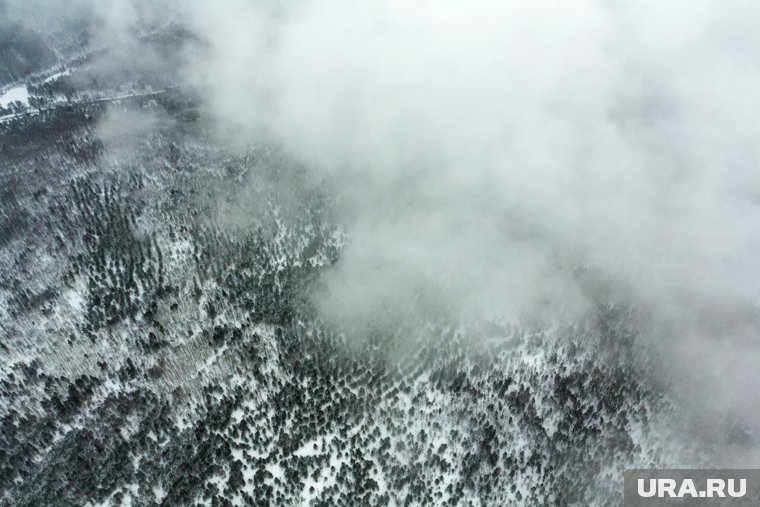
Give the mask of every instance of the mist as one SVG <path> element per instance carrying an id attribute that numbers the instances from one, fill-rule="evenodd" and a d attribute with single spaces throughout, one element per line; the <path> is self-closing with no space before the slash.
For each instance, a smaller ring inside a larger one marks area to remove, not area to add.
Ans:
<path id="1" fill-rule="evenodd" d="M 626 295 L 664 314 L 689 314 L 755 304 L 758 233 L 757 148 L 751 143 L 760 128 L 752 113 L 760 98 L 753 29 L 745 10 L 711 2 L 661 4 L 647 1 L 634 7 L 602 2 L 461 5 L 454 2 L 297 2 L 289 6 L 230 1 L 221 8 L 195 4 L 190 17 L 208 45 L 188 71 L 206 88 L 208 106 L 221 125 L 247 139 L 270 139 L 317 172 L 338 180 L 344 214 L 354 240 L 328 286 L 328 297 L 353 299 L 351 292 L 403 294 L 424 280 L 448 280 L 454 298 L 468 300 L 475 294 L 517 316 L 537 302 L 584 303 L 572 270 L 587 266 L 607 281 L 625 287 Z M 375 265 L 386 283 L 363 283 L 351 276 Z"/>

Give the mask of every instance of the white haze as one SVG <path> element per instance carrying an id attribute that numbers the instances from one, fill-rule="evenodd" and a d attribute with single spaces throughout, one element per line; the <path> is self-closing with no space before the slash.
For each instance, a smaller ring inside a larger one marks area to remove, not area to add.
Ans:
<path id="1" fill-rule="evenodd" d="M 760 181 L 757 177 L 760 89 L 756 27 L 746 18 L 759 10 L 746 1 L 746 11 L 716 2 L 638 2 L 632 7 L 610 2 L 298 1 L 288 5 L 231 0 L 219 4 L 197 3 L 194 21 L 210 46 L 191 69 L 211 93 L 208 101 L 219 120 L 247 139 L 269 137 L 316 170 L 339 178 L 355 244 L 341 268 L 347 278 L 335 277 L 336 291 L 378 292 L 377 284 L 355 283 L 367 264 L 377 266 L 394 294 L 425 277 L 448 279 L 463 297 L 492 285 L 497 304 L 518 314 L 525 304 L 561 293 L 570 297 L 566 265 L 585 264 L 629 285 L 635 295 L 668 311 L 683 311 L 685 307 L 753 303 L 757 294 Z"/>

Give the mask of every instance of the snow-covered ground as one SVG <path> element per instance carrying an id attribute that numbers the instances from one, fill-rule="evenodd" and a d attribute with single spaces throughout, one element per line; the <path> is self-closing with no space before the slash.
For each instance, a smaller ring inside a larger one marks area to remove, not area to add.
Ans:
<path id="1" fill-rule="evenodd" d="M 0 106 L 5 107 L 16 101 L 20 101 L 26 105 L 28 105 L 29 101 L 29 93 L 27 87 L 24 85 L 20 85 L 9 89 L 5 91 L 0 94 Z"/>
<path id="2" fill-rule="evenodd" d="M 43 83 L 49 83 L 55 81 L 60 78 L 71 74 L 71 70 L 70 69 L 66 69 L 66 70 L 61 71 L 54 74 L 50 76 L 43 81 Z"/>

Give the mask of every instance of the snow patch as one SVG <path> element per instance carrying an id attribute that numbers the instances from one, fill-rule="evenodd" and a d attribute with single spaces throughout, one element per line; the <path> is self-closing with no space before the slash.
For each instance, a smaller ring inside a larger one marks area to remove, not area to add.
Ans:
<path id="1" fill-rule="evenodd" d="M 153 493 L 155 500 L 155 502 L 160 504 L 167 495 L 167 492 L 163 489 L 162 485 L 158 485 L 153 487 Z"/>
<path id="2" fill-rule="evenodd" d="M 71 74 L 71 70 L 70 69 L 66 69 L 66 70 L 56 73 L 50 76 L 43 81 L 43 83 L 49 83 L 55 81 L 60 78 Z"/>
<path id="3" fill-rule="evenodd" d="M 21 86 L 13 87 L 0 94 L 0 106 L 5 107 L 18 100 L 28 106 L 29 104 L 29 93 L 27 87 L 24 85 Z"/>

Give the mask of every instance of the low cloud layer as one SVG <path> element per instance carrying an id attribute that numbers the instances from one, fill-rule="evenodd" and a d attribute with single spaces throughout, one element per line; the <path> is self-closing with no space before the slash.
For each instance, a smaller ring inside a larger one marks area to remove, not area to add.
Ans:
<path id="1" fill-rule="evenodd" d="M 588 266 L 609 283 L 620 284 L 637 300 L 667 314 L 754 304 L 760 263 L 755 253 L 760 242 L 756 139 L 760 125 L 753 114 L 760 99 L 757 35 L 748 19 L 759 11 L 748 2 L 637 2 L 635 6 L 617 2 L 451 2 L 301 1 L 290 4 L 230 0 L 212 7 L 200 2 L 190 8 L 192 24 L 208 44 L 189 71 L 209 91 L 208 104 L 219 121 L 247 139 L 269 138 L 322 174 L 337 180 L 354 242 L 328 284 L 328 298 L 364 301 L 363 308 L 417 289 L 426 280 L 445 285 L 465 301 L 483 300 L 517 316 L 539 302 L 582 303 L 573 269 Z"/>

